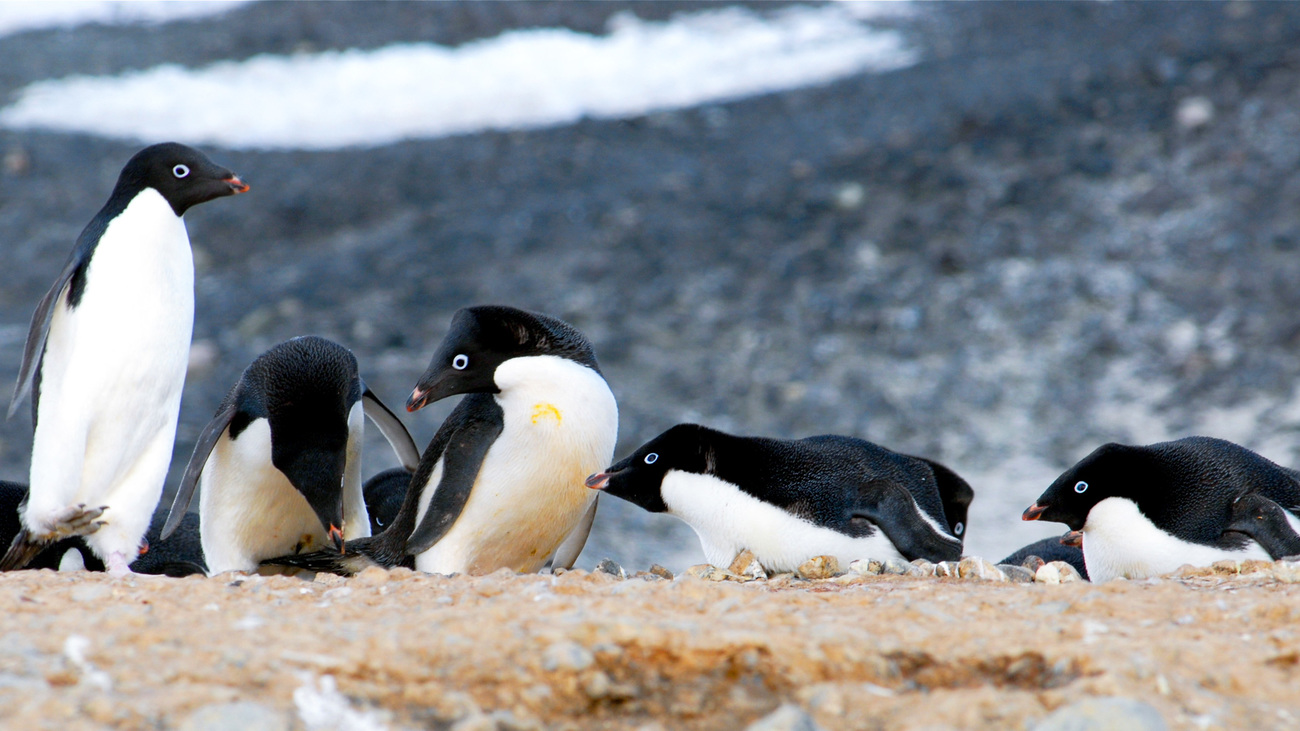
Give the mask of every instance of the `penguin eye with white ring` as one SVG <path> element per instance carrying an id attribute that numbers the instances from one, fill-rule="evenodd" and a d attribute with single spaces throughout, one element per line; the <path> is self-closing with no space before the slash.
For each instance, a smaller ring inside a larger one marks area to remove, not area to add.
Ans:
<path id="1" fill-rule="evenodd" d="M 1083 481 L 1080 481 L 1075 484 L 1074 489 L 1075 492 L 1081 494 L 1087 490 L 1089 486 L 1087 482 Z"/>
<path id="2" fill-rule="evenodd" d="M 645 464 L 649 465 L 654 463 L 658 460 L 659 456 L 657 453 L 648 453 L 644 459 Z"/>
<path id="3" fill-rule="evenodd" d="M 175 177 L 179 179 L 187 177 L 191 171 L 185 164 L 178 164 L 172 168 L 172 172 Z"/>
<path id="4" fill-rule="evenodd" d="M 469 363 L 468 355 L 462 354 L 457 354 L 452 360 L 452 367 L 457 370 L 465 370 Z"/>
<path id="5" fill-rule="evenodd" d="M 953 531 L 955 535 L 960 536 L 964 531 L 964 523 L 959 522 L 953 527 Z"/>

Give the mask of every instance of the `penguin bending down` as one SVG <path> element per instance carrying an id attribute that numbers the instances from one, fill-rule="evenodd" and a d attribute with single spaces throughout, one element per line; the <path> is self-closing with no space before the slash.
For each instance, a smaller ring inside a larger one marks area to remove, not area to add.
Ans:
<path id="1" fill-rule="evenodd" d="M 418 449 L 402 424 L 360 380 L 355 356 L 345 347 L 323 338 L 305 335 L 279 344 L 259 356 L 249 365 L 200 436 L 180 484 L 162 535 L 166 538 L 186 514 L 195 486 L 201 482 L 200 532 L 209 575 L 233 570 L 256 571 L 262 559 L 321 547 L 331 541 L 341 551 L 344 539 L 371 535 L 360 479 L 363 413 L 378 426 L 408 470 L 418 463 Z"/>
<path id="2" fill-rule="evenodd" d="M 483 306 L 458 310 L 447 335 L 408 400 L 408 412 L 455 394 L 467 394 L 444 422 L 425 451 L 395 520 L 378 536 L 348 542 L 343 555 L 329 552 L 280 557 L 268 562 L 342 574 L 354 573 L 369 565 L 394 566 L 413 555 L 416 568 L 426 572 L 484 574 L 503 568 L 534 573 L 551 560 L 554 567 L 571 567 L 584 546 L 596 511 L 596 495 L 583 487 L 584 476 L 611 460 L 617 433 L 616 401 L 600 372 L 590 343 L 577 329 L 555 318 L 508 307 Z"/>
<path id="3" fill-rule="evenodd" d="M 64 268 L 34 311 L 9 415 L 31 391 L 34 432 L 29 495 L 20 515 L 23 526 L 0 563 L 0 571 L 21 568 L 49 543 L 78 534 L 114 574 L 125 574 L 136 556 L 160 496 L 171 456 L 193 322 L 193 259 L 182 215 L 193 205 L 249 190 L 246 183 L 193 148 L 168 142 L 143 149 L 127 162 L 108 200 L 82 232 Z"/>
<path id="4" fill-rule="evenodd" d="M 697 425 L 681 424 L 671 428 L 604 472 L 590 476 L 586 485 L 632 502 L 652 512 L 667 512 L 682 519 L 696 531 L 709 563 L 726 567 L 739 552 L 748 549 L 768 571 L 792 571 L 814 555 L 833 555 L 843 563 L 862 558 L 924 558 L 931 561 L 959 560 L 963 541 L 951 532 L 934 468 L 930 462 L 891 451 L 859 439 L 830 435 L 791 440 L 735 436 Z M 945 468 L 949 498 L 963 510 L 969 503 L 970 487 Z"/>
<path id="5" fill-rule="evenodd" d="M 1119 577 L 1134 579 L 1169 573 L 1184 564 L 1203 566 L 1222 559 L 1270 559 L 1269 553 L 1234 521 L 1234 503 L 1245 495 L 1258 494 L 1278 505 L 1282 512 L 1266 523 L 1280 530 L 1279 520 L 1288 524 L 1293 533 L 1300 525 L 1300 472 L 1282 467 L 1239 445 L 1209 437 L 1191 437 L 1147 446 L 1103 445 L 1061 475 L 1023 515 L 1024 520 L 1045 520 L 1063 523 L 1073 529 L 1060 542 L 1081 547 L 1090 580 L 1100 582 Z"/>

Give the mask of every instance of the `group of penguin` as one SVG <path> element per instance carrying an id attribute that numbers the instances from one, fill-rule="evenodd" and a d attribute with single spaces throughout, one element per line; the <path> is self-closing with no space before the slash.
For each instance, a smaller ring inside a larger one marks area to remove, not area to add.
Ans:
<path id="1" fill-rule="evenodd" d="M 9 415 L 30 393 L 34 431 L 29 485 L 0 482 L 0 539 L 9 543 L 0 568 L 77 568 L 173 575 L 307 570 L 351 574 L 375 565 L 449 574 L 570 568 L 585 545 L 602 492 L 681 519 L 695 529 L 709 563 L 725 566 L 746 549 L 770 572 L 791 571 L 814 556 L 942 561 L 961 558 L 973 489 L 944 465 L 843 435 L 791 440 L 737 436 L 690 423 L 674 426 L 614 463 L 619 412 L 587 337 L 557 318 L 501 305 L 460 309 L 406 402 L 409 413 L 450 396 L 463 396 L 421 454 L 402 423 L 365 384 L 353 353 L 331 340 L 307 335 L 278 344 L 250 363 L 202 431 L 169 511 L 157 510 L 174 440 L 193 322 L 193 263 L 183 214 L 194 205 L 248 191 L 248 184 L 192 147 L 167 142 L 145 148 L 129 159 L 105 205 L 81 233 L 69 259 L 33 316 Z M 1225 558 L 1279 558 L 1300 554 L 1300 474 L 1222 439 L 1193 437 L 1149 446 L 1104 445 L 1062 474 L 1022 516 L 1066 524 L 1069 533 L 1027 546 L 1003 561 L 1067 560 L 1094 581 L 1144 577 Z M 360 451 L 366 418 L 387 438 L 401 465 L 362 482 Z M 201 495 L 198 515 L 187 512 L 197 487 Z"/>

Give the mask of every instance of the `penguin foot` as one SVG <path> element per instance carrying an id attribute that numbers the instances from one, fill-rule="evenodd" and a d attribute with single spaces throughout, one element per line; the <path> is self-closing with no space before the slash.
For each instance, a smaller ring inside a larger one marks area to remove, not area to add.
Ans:
<path id="1" fill-rule="evenodd" d="M 122 551 L 112 551 L 108 557 L 106 563 L 107 572 L 114 577 L 121 577 L 129 575 L 133 573 L 130 568 L 130 562 Z"/>
<path id="2" fill-rule="evenodd" d="M 83 503 L 63 509 L 54 515 L 50 531 L 40 535 L 34 534 L 26 528 L 21 529 L 15 536 L 3 558 L 0 558 L 0 571 L 8 571 L 22 569 L 48 545 L 68 537 L 94 534 L 107 522 L 97 520 L 109 506 L 87 509 Z"/>

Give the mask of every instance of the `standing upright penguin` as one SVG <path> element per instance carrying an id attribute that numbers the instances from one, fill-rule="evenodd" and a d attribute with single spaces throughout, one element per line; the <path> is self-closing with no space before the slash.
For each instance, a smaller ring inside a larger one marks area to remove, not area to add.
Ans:
<path id="1" fill-rule="evenodd" d="M 196 150 L 173 142 L 145 147 L 127 162 L 108 200 L 79 236 L 69 260 L 33 315 L 9 415 L 32 392 L 34 432 L 29 497 L 22 511 L 23 527 L 0 562 L 0 570 L 20 568 L 46 544 L 71 535 L 84 534 L 86 542 L 115 575 L 128 573 L 157 504 L 171 456 L 193 324 L 193 259 L 182 215 L 193 205 L 249 190 L 246 183 Z"/>
<path id="2" fill-rule="evenodd" d="M 162 537 L 167 538 L 185 515 L 195 487 L 201 480 L 200 531 L 204 555 L 210 575 L 232 570 L 256 571 L 262 559 L 321 547 L 331 541 L 341 551 L 345 539 L 370 536 L 370 524 L 360 478 L 363 414 L 378 426 L 408 471 L 419 462 L 419 453 L 407 430 L 360 379 L 356 358 L 347 348 L 324 338 L 306 335 L 278 344 L 256 358 L 245 370 L 199 438 L 178 489 Z"/>
<path id="3" fill-rule="evenodd" d="M 523 572 L 539 571 L 550 560 L 555 567 L 570 567 L 585 543 L 596 511 L 596 493 L 584 488 L 584 477 L 610 461 L 616 440 L 618 420 L 615 399 L 599 370 L 590 342 L 570 325 L 552 317 L 503 306 L 481 306 L 458 310 L 446 336 L 407 402 L 408 412 L 452 395 L 467 394 L 446 419 L 423 454 L 395 519 L 381 535 L 348 542 L 344 554 L 326 551 L 278 558 L 268 562 L 346 574 L 374 564 L 394 567 L 411 555 L 418 570 L 440 573 L 485 574 L 504 567 Z"/>

